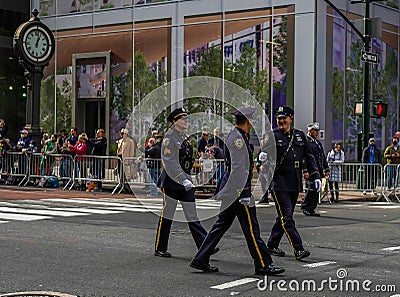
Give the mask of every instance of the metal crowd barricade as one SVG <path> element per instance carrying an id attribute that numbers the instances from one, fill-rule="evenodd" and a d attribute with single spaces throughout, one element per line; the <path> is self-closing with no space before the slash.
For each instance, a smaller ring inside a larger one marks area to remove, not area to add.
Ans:
<path id="1" fill-rule="evenodd" d="M 343 164 L 332 165 L 329 167 L 336 167 L 336 169 L 339 169 L 340 175 L 340 181 L 338 181 L 339 188 L 339 192 L 361 192 L 365 196 L 369 192 L 373 195 L 377 197 L 377 201 L 382 195 L 384 198 L 384 179 L 383 168 L 381 164 L 357 163 L 341 163 Z M 326 197 L 330 198 L 330 191 L 328 188 L 320 198 L 320 202 Z M 328 187 L 329 180 L 328 178 L 326 187 Z"/>
<path id="2" fill-rule="evenodd" d="M 400 199 L 398 193 L 397 195 L 397 190 L 399 190 L 399 173 L 400 167 L 399 169 L 400 164 L 388 164 L 384 166 L 383 175 L 384 173 L 384 185 L 383 198 L 384 198 L 389 202 L 391 202 L 391 198 L 396 198 L 397 202 L 399 202 L 400 204 Z"/>
<path id="3" fill-rule="evenodd" d="M 64 154 L 34 153 L 30 155 L 28 178 L 23 186 L 26 186 L 30 180 L 35 179 L 38 181 L 42 178 L 47 178 L 51 176 L 55 176 L 62 183 L 60 183 L 64 190 L 70 185 L 72 184 L 73 178 L 73 172 L 74 164 L 72 155 Z"/>
<path id="4" fill-rule="evenodd" d="M 156 187 L 162 164 L 161 159 L 146 158 L 138 157 L 128 157 L 123 160 L 122 165 L 122 169 L 118 169 L 121 180 L 121 184 L 131 186 L 140 185 L 144 185 L 147 190 L 151 190 L 151 187 Z M 123 187 L 120 188 L 119 193 L 123 190 Z"/>
<path id="5" fill-rule="evenodd" d="M 2 173 L 9 178 L 13 179 L 16 178 L 20 178 L 18 185 L 19 186 L 24 184 L 28 178 L 29 174 L 29 161 L 30 157 L 27 153 L 19 152 L 15 152 L 7 151 L 3 156 Z M 6 179 L 6 183 L 8 182 Z"/>
<path id="6" fill-rule="evenodd" d="M 192 175 L 194 176 L 193 180 L 197 190 L 203 190 L 203 192 L 214 191 L 218 183 L 222 177 L 224 173 L 225 168 L 223 159 L 218 159 L 211 158 L 207 159 L 196 159 L 194 168 L 193 166 Z"/>
<path id="7" fill-rule="evenodd" d="M 86 183 L 87 184 L 91 182 L 106 184 L 115 184 L 114 191 L 113 189 L 112 194 L 114 194 L 117 188 L 121 186 L 122 182 L 119 174 L 115 170 L 115 169 L 120 161 L 120 158 L 113 156 L 101 156 L 87 155 L 83 156 L 79 155 L 75 155 L 73 159 L 73 170 L 72 174 L 73 178 L 73 181 L 69 188 L 70 191 L 76 183 L 77 183 L 86 187 Z"/>

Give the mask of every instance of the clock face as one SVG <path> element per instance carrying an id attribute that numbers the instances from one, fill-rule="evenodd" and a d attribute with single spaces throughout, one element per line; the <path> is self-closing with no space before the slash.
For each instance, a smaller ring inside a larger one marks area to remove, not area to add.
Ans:
<path id="1" fill-rule="evenodd" d="M 50 36 L 46 30 L 39 26 L 34 26 L 27 29 L 23 36 L 22 40 L 23 44 L 23 50 L 25 54 L 31 61 L 35 63 L 42 62 L 48 59 L 50 55 L 52 46 Z"/>

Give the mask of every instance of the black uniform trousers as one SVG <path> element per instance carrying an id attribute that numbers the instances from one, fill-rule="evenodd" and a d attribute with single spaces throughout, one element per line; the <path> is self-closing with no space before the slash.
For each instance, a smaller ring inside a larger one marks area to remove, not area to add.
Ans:
<path id="1" fill-rule="evenodd" d="M 224 209 L 220 213 L 216 222 L 211 229 L 198 252 L 194 258 L 204 263 L 208 263 L 212 253 L 225 233 L 231 226 L 236 216 L 237 216 L 247 243 L 248 247 L 256 268 L 266 267 L 272 263 L 272 259 L 267 250 L 267 247 L 260 235 L 260 229 L 256 214 L 256 207 L 251 207 L 243 205 L 237 200 L 231 204 L 226 209 L 223 202 L 221 209 Z"/>
<path id="2" fill-rule="evenodd" d="M 163 206 L 158 225 L 156 239 L 155 250 L 162 251 L 167 251 L 170 232 L 173 219 L 178 201 L 182 201 L 181 202 L 185 217 L 187 221 L 193 238 L 198 249 L 203 242 L 207 234 L 207 232 L 201 224 L 197 215 L 195 200 L 194 189 L 189 191 L 181 190 L 172 190 L 164 188 L 164 199 Z"/>
<path id="3" fill-rule="evenodd" d="M 304 200 L 301 205 L 301 209 L 304 210 L 306 210 L 310 212 L 314 212 L 318 204 L 319 196 L 319 191 L 318 193 L 314 186 L 314 182 L 307 181 L 307 188 L 308 188 L 304 198 Z"/>
<path id="4" fill-rule="evenodd" d="M 297 191 L 277 191 L 273 190 L 272 193 L 275 201 L 275 205 L 277 209 L 278 216 L 274 225 L 273 226 L 268 242 L 268 247 L 273 248 L 277 248 L 284 234 L 286 235 L 291 246 L 294 252 L 301 250 L 303 250 L 302 240 L 295 226 L 293 215 L 296 203 L 298 198 L 299 192 Z"/>

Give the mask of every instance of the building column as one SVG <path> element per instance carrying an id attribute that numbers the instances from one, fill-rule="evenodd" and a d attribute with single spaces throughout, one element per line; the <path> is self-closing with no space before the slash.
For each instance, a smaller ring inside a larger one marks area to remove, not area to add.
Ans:
<path id="1" fill-rule="evenodd" d="M 295 7 L 296 13 L 295 17 L 294 62 L 294 108 L 295 114 L 294 121 L 295 127 L 304 130 L 309 122 L 315 119 L 315 42 L 315 13 L 316 9 L 314 0 L 305 0 L 303 1 L 298 1 Z"/>

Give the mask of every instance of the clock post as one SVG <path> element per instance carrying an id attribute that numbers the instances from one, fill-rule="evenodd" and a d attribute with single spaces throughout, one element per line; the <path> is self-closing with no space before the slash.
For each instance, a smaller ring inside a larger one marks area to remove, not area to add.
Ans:
<path id="1" fill-rule="evenodd" d="M 25 69 L 25 77 L 27 81 L 26 126 L 25 127 L 31 134 L 31 139 L 34 139 L 37 145 L 40 146 L 40 141 L 42 137 L 40 125 L 40 91 L 44 68 L 48 65 L 54 54 L 55 48 L 55 42 L 54 37 L 51 31 L 38 17 L 39 11 L 35 8 L 32 12 L 32 17 L 29 21 L 22 24 L 18 27 L 14 35 L 14 42 L 13 40 L 14 49 L 19 57 L 19 61 Z"/>

